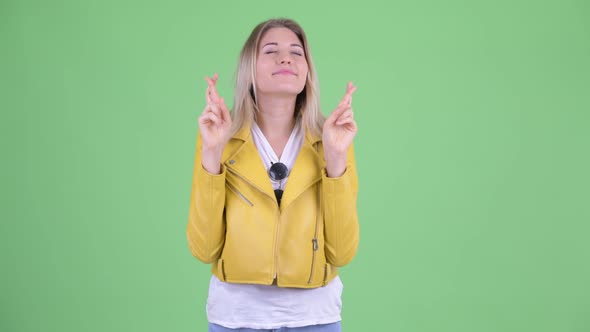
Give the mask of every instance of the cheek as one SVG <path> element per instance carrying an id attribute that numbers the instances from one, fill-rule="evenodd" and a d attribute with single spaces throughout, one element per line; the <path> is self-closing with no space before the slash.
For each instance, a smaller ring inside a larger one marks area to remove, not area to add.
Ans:
<path id="1" fill-rule="evenodd" d="M 259 59 L 258 61 L 257 59 L 256 68 L 257 74 L 263 75 L 268 73 L 270 71 L 269 67 L 271 66 L 271 62 L 270 64 L 269 61 L 265 61 L 265 59 Z"/>
<path id="2" fill-rule="evenodd" d="M 304 82 L 305 82 L 307 78 L 309 69 L 308 68 L 307 64 L 302 64 L 304 65 L 300 66 L 299 73 L 303 73 L 303 75 L 300 75 L 300 79 L 301 77 Z"/>
<path id="3" fill-rule="evenodd" d="M 256 78 L 257 84 L 258 86 L 265 85 L 266 83 L 270 78 L 269 69 L 263 64 L 259 63 L 256 68 Z"/>

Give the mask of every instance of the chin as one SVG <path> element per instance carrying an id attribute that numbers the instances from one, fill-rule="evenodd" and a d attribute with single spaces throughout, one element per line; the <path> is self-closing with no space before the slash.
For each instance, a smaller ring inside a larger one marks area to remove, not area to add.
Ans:
<path id="1" fill-rule="evenodd" d="M 268 75 L 265 73 L 259 73 L 259 77 L 257 79 L 257 88 L 260 92 L 270 94 L 290 94 L 297 95 L 303 91 L 307 82 L 306 78 L 307 74 L 298 76 L 284 75 Z"/>
<path id="2" fill-rule="evenodd" d="M 302 92 L 305 87 L 305 85 L 297 84 L 284 84 L 278 83 L 274 88 L 274 90 L 278 90 L 295 94 L 300 94 L 298 93 Z"/>
<path id="3" fill-rule="evenodd" d="M 263 90 L 263 92 L 268 94 L 287 95 L 297 95 L 303 91 L 305 87 L 282 84 L 278 84 L 268 89 Z"/>

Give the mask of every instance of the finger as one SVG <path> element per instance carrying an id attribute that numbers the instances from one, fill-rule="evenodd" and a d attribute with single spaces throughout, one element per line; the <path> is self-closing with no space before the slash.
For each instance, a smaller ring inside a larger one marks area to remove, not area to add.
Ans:
<path id="1" fill-rule="evenodd" d="M 214 86 L 214 84 L 211 78 L 207 76 L 204 77 L 204 78 L 207 84 L 206 95 L 205 95 L 207 104 L 208 103 L 213 103 L 211 96 L 212 92 L 212 86 Z"/>
<path id="2" fill-rule="evenodd" d="M 231 116 L 228 109 L 226 104 L 224 98 L 221 98 L 219 106 L 220 106 L 222 119 L 225 121 L 229 121 L 231 120 Z"/>
<path id="3" fill-rule="evenodd" d="M 340 127 L 345 126 L 343 127 L 348 127 L 348 125 L 354 122 L 354 120 L 350 118 L 347 118 L 347 119 L 340 121 L 339 121 L 334 125 Z"/>
<path id="4" fill-rule="evenodd" d="M 337 125 L 341 125 L 349 123 L 354 122 L 354 119 L 350 117 L 348 117 L 346 118 L 338 119 L 336 123 Z"/>
<path id="5" fill-rule="evenodd" d="M 209 112 L 205 113 L 199 117 L 199 123 L 206 125 L 209 124 L 219 125 L 221 122 L 221 121 L 218 116 L 213 113 Z"/>
<path id="6" fill-rule="evenodd" d="M 346 94 L 345 95 L 341 100 L 338 105 L 340 107 L 342 107 L 346 108 L 351 106 L 352 102 L 352 93 L 355 91 L 353 90 L 352 90 Z"/>
<path id="7" fill-rule="evenodd" d="M 355 131 L 357 130 L 357 126 L 355 121 L 352 119 L 347 119 L 347 120 L 337 125 L 342 126 L 351 131 Z"/>
<path id="8" fill-rule="evenodd" d="M 349 116 L 345 117 L 341 117 L 336 121 L 336 125 L 341 125 L 353 120 L 353 118 L 352 116 Z"/>
<path id="9" fill-rule="evenodd" d="M 352 81 L 350 82 L 348 82 L 346 92 L 351 94 L 355 92 L 353 91 L 356 91 L 357 87 L 354 85 Z"/>
<path id="10" fill-rule="evenodd" d="M 212 112 L 211 108 L 211 104 L 209 103 L 207 103 L 204 108 L 202 113 L 201 114 L 201 115 L 206 113 L 208 112 Z"/>
<path id="11" fill-rule="evenodd" d="M 355 91 L 356 91 L 357 87 L 352 84 L 354 83 L 350 82 L 349 82 L 347 86 L 346 92 L 344 98 L 343 98 L 348 105 L 350 105 L 352 102 L 352 96 Z"/>
<path id="12" fill-rule="evenodd" d="M 351 108 L 348 108 L 338 116 L 336 120 L 336 123 L 338 123 L 344 119 L 351 118 L 353 118 L 353 113 Z"/>
<path id="13" fill-rule="evenodd" d="M 338 106 L 332 113 L 328 118 L 330 122 L 334 122 L 343 115 L 346 111 L 351 109 L 350 106 L 347 105 L 343 103 L 340 103 Z"/>
<path id="14" fill-rule="evenodd" d="M 210 95 L 210 91 L 209 84 L 206 90 L 206 100 L 207 104 L 210 104 L 214 102 L 211 99 Z"/>
<path id="15" fill-rule="evenodd" d="M 355 88 L 351 81 L 347 85 L 345 93 L 341 101 L 345 101 L 349 99 L 351 95 L 354 91 Z"/>
<path id="16" fill-rule="evenodd" d="M 218 106 L 213 103 L 207 103 L 204 109 L 202 114 L 209 113 L 215 114 L 218 118 L 220 117 L 220 113 L 221 113 Z"/>
<path id="17" fill-rule="evenodd" d="M 209 107 L 211 111 L 211 113 L 215 114 L 218 118 L 222 118 L 222 113 L 218 105 L 214 103 L 213 103 L 209 105 Z"/>
<path id="18" fill-rule="evenodd" d="M 206 77 L 207 82 L 209 91 L 208 92 L 211 99 L 213 103 L 218 103 L 219 101 L 219 95 L 216 88 L 217 75 L 218 74 L 214 75 L 215 79 L 215 81 L 211 78 L 210 77 Z"/>
<path id="19" fill-rule="evenodd" d="M 352 95 L 356 90 L 356 86 L 354 86 L 352 82 L 348 82 L 345 95 L 343 97 L 340 101 L 336 108 L 328 118 L 325 122 L 331 123 L 335 123 L 340 116 L 348 109 L 350 109 L 352 101 Z"/>
<path id="20" fill-rule="evenodd" d="M 350 117 L 352 118 L 353 116 L 353 112 L 351 108 L 348 108 L 340 115 L 339 119 L 341 119 L 345 118 Z"/>
<path id="21" fill-rule="evenodd" d="M 210 77 L 209 76 L 205 76 L 205 81 L 207 81 L 207 93 L 209 93 L 209 96 L 212 96 L 214 91 L 215 91 L 215 86 L 216 82 Z"/>
<path id="22" fill-rule="evenodd" d="M 339 105 L 330 115 L 326 120 L 325 123 L 330 124 L 332 124 L 336 122 L 337 120 L 346 109 L 346 107 Z"/>
<path id="23" fill-rule="evenodd" d="M 207 79 L 211 80 L 211 82 L 215 84 L 217 81 L 219 77 L 217 73 L 216 72 L 213 76 L 209 77 L 210 76 L 205 76 L 206 81 Z"/>

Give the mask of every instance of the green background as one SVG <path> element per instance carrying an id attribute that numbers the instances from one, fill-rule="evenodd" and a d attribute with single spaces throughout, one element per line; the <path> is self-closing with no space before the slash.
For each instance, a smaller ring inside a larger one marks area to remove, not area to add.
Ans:
<path id="1" fill-rule="evenodd" d="M 0 331 L 206 331 L 205 305 L 210 267 L 191 257 L 185 236 L 198 116 L 204 107 L 205 75 L 219 74 L 219 92 L 230 101 L 238 53 L 253 26 L 269 17 L 286 16 L 296 19 L 306 29 L 320 80 L 323 113 L 329 114 L 343 95 L 348 79 L 358 86 L 353 105 L 359 128 L 355 143 L 360 183 L 358 206 L 362 241 L 354 261 L 340 271 L 344 284 L 343 327 L 345 331 L 590 331 L 590 4 L 587 0 L 535 1 L 294 1 L 30 1 L 4 0 L 0 3 L 2 176 Z"/>

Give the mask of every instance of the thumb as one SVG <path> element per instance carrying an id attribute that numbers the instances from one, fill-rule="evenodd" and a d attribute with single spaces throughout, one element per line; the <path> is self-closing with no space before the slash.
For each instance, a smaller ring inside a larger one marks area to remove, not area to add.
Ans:
<path id="1" fill-rule="evenodd" d="M 330 115 L 326 121 L 326 122 L 333 123 L 345 112 L 348 107 L 344 105 L 339 105 Z"/>

